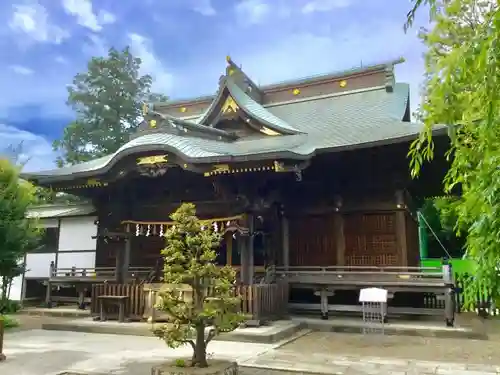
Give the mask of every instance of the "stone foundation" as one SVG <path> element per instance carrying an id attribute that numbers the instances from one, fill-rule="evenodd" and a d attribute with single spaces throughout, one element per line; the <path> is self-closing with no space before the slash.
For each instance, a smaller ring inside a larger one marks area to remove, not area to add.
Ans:
<path id="1" fill-rule="evenodd" d="M 209 366 L 205 368 L 193 367 L 189 367 L 189 360 L 185 360 L 186 367 L 180 367 L 176 366 L 174 361 L 158 366 L 154 366 L 151 370 L 151 375 L 239 375 L 238 363 L 221 360 L 209 360 L 208 362 Z"/>

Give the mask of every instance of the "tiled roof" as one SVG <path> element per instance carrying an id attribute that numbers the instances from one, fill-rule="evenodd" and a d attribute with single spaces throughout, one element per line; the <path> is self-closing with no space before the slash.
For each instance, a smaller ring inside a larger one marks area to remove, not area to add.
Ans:
<path id="1" fill-rule="evenodd" d="M 297 129 L 296 129 L 288 123 L 258 103 L 249 96 L 228 77 L 226 84 L 230 94 L 243 111 L 260 122 L 276 131 L 287 134 L 291 134 L 298 133 Z"/>
<path id="2" fill-rule="evenodd" d="M 25 178 L 44 178 L 82 175 L 90 175 L 98 171 L 111 167 L 118 158 L 137 152 L 152 150 L 163 150 L 178 154 L 188 162 L 224 162 L 272 157 L 305 159 L 318 152 L 330 151 L 332 152 L 354 147 L 365 147 L 376 144 L 390 143 L 416 136 L 421 131 L 421 125 L 402 121 L 408 105 L 409 89 L 408 84 L 395 84 L 393 92 L 388 92 L 384 87 L 380 87 L 327 95 L 285 103 L 262 106 L 249 97 L 238 87 L 228 82 L 231 93 L 240 106 L 262 121 L 277 130 L 282 129 L 295 134 L 287 135 L 240 138 L 232 142 L 166 133 L 155 133 L 139 136 L 124 145 L 114 154 L 85 163 L 59 169 L 31 174 L 25 174 Z"/>

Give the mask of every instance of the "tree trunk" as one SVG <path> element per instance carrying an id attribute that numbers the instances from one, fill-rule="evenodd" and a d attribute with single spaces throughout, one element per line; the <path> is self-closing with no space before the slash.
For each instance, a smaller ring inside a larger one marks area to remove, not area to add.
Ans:
<path id="1" fill-rule="evenodd" d="M 0 298 L 0 313 L 4 313 L 3 312 L 7 305 L 8 291 L 9 278 L 6 276 L 2 276 L 1 279 L 1 286 L 2 292 Z"/>
<path id="2" fill-rule="evenodd" d="M 193 355 L 193 366 L 204 367 L 208 367 L 206 355 L 205 332 L 205 324 L 201 324 L 196 326 L 196 336 L 195 349 Z"/>

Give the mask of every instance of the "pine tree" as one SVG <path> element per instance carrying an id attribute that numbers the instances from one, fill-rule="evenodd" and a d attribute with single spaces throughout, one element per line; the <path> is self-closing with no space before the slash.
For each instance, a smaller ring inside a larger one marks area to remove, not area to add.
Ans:
<path id="1" fill-rule="evenodd" d="M 192 300 L 185 300 L 182 293 L 177 290 L 165 290 L 160 293 L 162 301 L 158 307 L 162 311 L 166 312 L 172 319 L 161 328 L 156 330 L 155 334 L 166 342 L 169 347 L 175 348 L 187 343 L 193 348 L 191 366 L 208 367 L 206 346 L 219 332 L 234 330 L 243 319 L 238 311 L 240 300 L 234 295 L 235 273 L 231 266 L 218 267 L 215 262 L 217 249 L 219 248 L 222 237 L 212 226 L 205 224 L 196 217 L 196 210 L 194 205 L 190 203 L 183 203 L 171 217 L 174 223 L 166 232 L 166 246 L 162 253 L 164 260 L 164 284 L 188 285 L 192 290 Z M 206 335 L 206 329 L 210 327 L 210 331 Z"/>

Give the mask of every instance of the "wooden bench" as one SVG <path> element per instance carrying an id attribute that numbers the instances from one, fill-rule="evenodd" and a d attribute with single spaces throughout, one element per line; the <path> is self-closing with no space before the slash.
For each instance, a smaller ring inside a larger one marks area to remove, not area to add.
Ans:
<path id="1" fill-rule="evenodd" d="M 125 322 L 126 307 L 126 303 L 130 297 L 126 296 L 120 296 L 102 295 L 98 296 L 100 307 L 100 321 L 106 321 L 107 317 L 106 304 L 117 305 L 119 309 L 118 316 L 118 322 Z"/>

